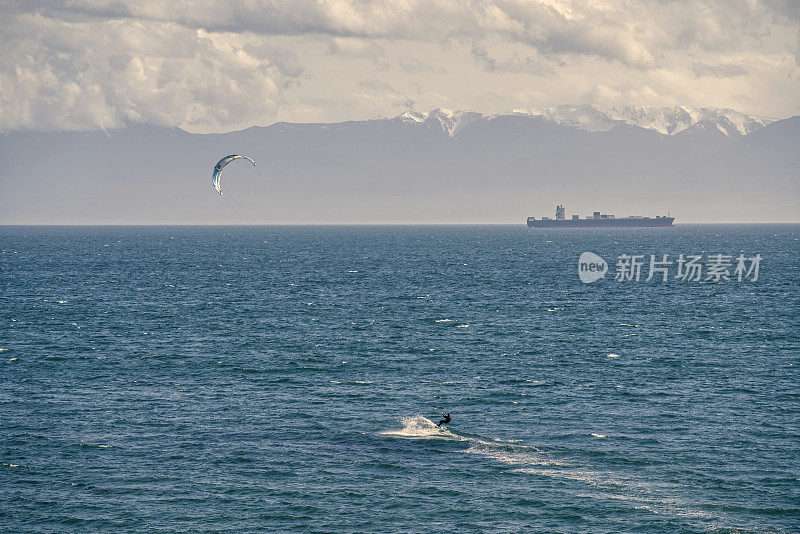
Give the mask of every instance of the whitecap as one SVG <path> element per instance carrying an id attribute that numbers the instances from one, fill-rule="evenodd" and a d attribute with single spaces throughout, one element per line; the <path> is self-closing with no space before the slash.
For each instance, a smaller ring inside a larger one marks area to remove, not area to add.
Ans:
<path id="1" fill-rule="evenodd" d="M 591 433 L 591 436 L 597 438 L 604 438 L 609 437 L 606 435 L 594 433 Z"/>
<path id="2" fill-rule="evenodd" d="M 437 323 L 441 323 L 454 322 L 454 319 L 451 319 L 448 318 L 444 319 L 440 319 L 434 321 Z"/>
<path id="3" fill-rule="evenodd" d="M 469 324 L 460 324 L 455 326 L 457 327 L 455 328 L 468 328 L 469 326 Z"/>
<path id="4" fill-rule="evenodd" d="M 617 358 L 621 357 L 620 355 L 613 353 L 611 353 L 606 356 L 609 358 Z"/>
<path id="5" fill-rule="evenodd" d="M 459 439 L 459 436 L 452 433 L 444 427 L 438 427 L 429 419 L 420 415 L 414 415 L 416 416 L 404 417 L 401 420 L 402 429 L 383 431 L 379 433 L 382 435 L 409 438 L 430 438 Z"/>

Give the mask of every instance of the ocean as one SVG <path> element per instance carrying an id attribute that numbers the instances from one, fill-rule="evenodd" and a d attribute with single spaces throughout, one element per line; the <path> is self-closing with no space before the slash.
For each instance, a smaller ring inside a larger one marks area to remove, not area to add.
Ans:
<path id="1" fill-rule="evenodd" d="M 800 532 L 800 225 L 685 225 L 664 229 L 528 229 L 521 225 L 445 227 L 1 227 L 0 239 L 0 530 L 7 532 L 751 532 Z M 608 262 L 607 276 L 586 285 L 578 277 L 578 257 L 589 250 Z M 676 278 L 679 255 L 701 255 L 705 270 L 700 280 Z M 641 279 L 615 280 L 621 258 L 642 255 Z M 704 279 L 716 254 L 731 256 L 727 277 Z M 651 256 L 673 262 L 666 278 L 646 279 Z M 758 273 L 736 271 L 738 256 L 761 259 Z M 436 428 L 442 412 L 452 414 L 451 423 Z"/>

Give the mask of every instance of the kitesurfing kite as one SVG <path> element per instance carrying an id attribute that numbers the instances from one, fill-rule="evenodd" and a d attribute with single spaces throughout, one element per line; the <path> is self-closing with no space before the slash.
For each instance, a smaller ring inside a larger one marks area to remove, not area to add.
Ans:
<path id="1" fill-rule="evenodd" d="M 214 168 L 212 176 L 212 184 L 217 192 L 222 195 L 220 179 L 222 171 L 226 165 L 237 159 L 245 159 L 251 162 L 254 167 L 257 164 L 249 157 L 241 155 L 232 154 L 224 157 L 218 161 Z"/>

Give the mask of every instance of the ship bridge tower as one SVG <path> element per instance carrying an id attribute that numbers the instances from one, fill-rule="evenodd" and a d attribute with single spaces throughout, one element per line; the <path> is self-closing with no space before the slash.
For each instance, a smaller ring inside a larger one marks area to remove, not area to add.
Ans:
<path id="1" fill-rule="evenodd" d="M 556 220 L 565 220 L 565 210 L 564 206 L 559 204 L 556 208 Z"/>

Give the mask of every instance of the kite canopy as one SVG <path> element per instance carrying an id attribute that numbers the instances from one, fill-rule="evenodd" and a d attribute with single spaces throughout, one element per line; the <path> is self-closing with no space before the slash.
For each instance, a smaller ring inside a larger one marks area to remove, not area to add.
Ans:
<path id="1" fill-rule="evenodd" d="M 214 168 L 212 176 L 212 184 L 217 192 L 222 195 L 220 179 L 222 171 L 227 164 L 237 159 L 244 159 L 250 161 L 255 166 L 257 165 L 252 159 L 246 156 L 233 154 L 224 157 L 218 161 Z"/>

